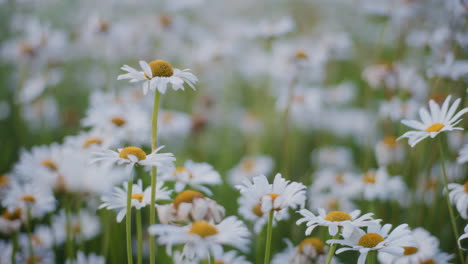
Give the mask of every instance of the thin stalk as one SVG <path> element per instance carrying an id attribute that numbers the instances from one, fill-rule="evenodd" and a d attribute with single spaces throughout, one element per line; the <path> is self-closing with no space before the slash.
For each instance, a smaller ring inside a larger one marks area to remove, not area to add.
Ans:
<path id="1" fill-rule="evenodd" d="M 376 262 L 376 251 L 369 251 L 367 258 L 367 264 L 375 264 Z"/>
<path id="2" fill-rule="evenodd" d="M 156 90 L 155 92 L 153 108 L 152 117 L 152 121 L 151 125 L 152 127 L 151 138 L 151 142 L 152 152 L 156 150 L 158 145 L 157 139 L 158 129 L 158 114 L 161 94 Z M 150 207 L 149 224 L 151 225 L 155 224 L 155 204 L 156 196 L 157 174 L 157 167 L 153 167 L 151 171 L 151 200 Z M 150 254 L 150 264 L 155 264 L 155 242 L 154 237 L 150 236 L 149 238 Z"/>
<path id="3" fill-rule="evenodd" d="M 67 259 L 71 262 L 69 263 L 73 264 L 74 255 L 73 251 L 73 240 L 72 233 L 71 218 L 70 214 L 71 200 L 70 198 L 67 198 L 65 211 L 66 223 L 66 243 Z"/>
<path id="4" fill-rule="evenodd" d="M 27 216 L 26 227 L 28 239 L 28 246 L 29 254 L 31 261 L 32 264 L 35 264 L 35 257 L 34 252 L 31 235 L 32 216 L 31 215 L 31 209 L 28 205 L 27 212 Z"/>
<path id="5" fill-rule="evenodd" d="M 137 231 L 138 249 L 138 255 L 137 262 L 138 264 L 142 264 L 142 251 L 143 247 L 142 230 L 142 225 L 141 214 L 141 210 L 136 210 L 136 219 Z"/>
<path id="6" fill-rule="evenodd" d="M 336 243 L 331 245 L 329 250 L 325 264 L 330 264 L 336 250 L 337 245 Z M 339 237 L 339 231 L 337 234 L 332 237 L 332 239 L 338 239 Z"/>
<path id="7" fill-rule="evenodd" d="M 16 264 L 16 253 L 18 249 L 18 232 L 15 232 L 14 236 L 13 234 L 13 245 L 11 257 L 11 262 L 12 264 Z"/>
<path id="8" fill-rule="evenodd" d="M 264 264 L 269 264 L 271 248 L 272 234 L 273 217 L 274 211 L 272 210 L 269 214 L 267 229 L 267 235 L 266 242 L 265 253 Z"/>
<path id="9" fill-rule="evenodd" d="M 289 114 L 292 103 L 294 96 L 294 89 L 296 85 L 297 78 L 295 75 L 291 80 L 288 89 L 288 93 L 287 104 L 285 110 L 283 114 L 283 125 L 282 123 L 283 131 L 283 142 L 282 171 L 283 177 L 290 180 L 289 173 L 289 164 L 290 158 L 289 154 L 290 150 L 290 125 Z"/>
<path id="10" fill-rule="evenodd" d="M 445 163 L 445 159 L 442 142 L 441 138 L 439 136 L 438 140 L 441 158 L 442 169 L 443 173 L 441 174 L 443 175 L 444 187 L 445 191 L 444 191 L 448 209 L 449 211 L 451 223 L 455 239 L 458 239 L 459 235 L 458 229 L 456 223 L 455 217 L 452 206 L 450 202 L 448 185 L 448 181 L 446 173 Z M 457 247 L 461 263 L 464 263 L 464 258 L 463 253 L 459 247 Z"/>
<path id="11" fill-rule="evenodd" d="M 132 264 L 133 263 L 132 252 L 132 243 L 131 238 L 132 240 L 131 227 L 131 197 L 132 195 L 133 181 L 131 177 L 128 181 L 127 194 L 127 198 L 126 219 L 126 232 L 127 252 L 127 262 L 128 264 Z"/>

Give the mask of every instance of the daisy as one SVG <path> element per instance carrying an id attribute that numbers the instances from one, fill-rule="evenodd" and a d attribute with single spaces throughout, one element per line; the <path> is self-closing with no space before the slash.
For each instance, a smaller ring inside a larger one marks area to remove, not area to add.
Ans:
<path id="1" fill-rule="evenodd" d="M 148 155 L 139 147 L 130 146 L 128 147 L 118 149 L 118 152 L 111 150 L 103 150 L 97 151 L 93 153 L 93 158 L 91 159 L 91 163 L 102 161 L 106 161 L 119 164 L 118 165 L 125 164 L 130 167 L 137 165 L 148 167 L 172 167 L 175 160 L 173 153 L 158 153 L 164 146 L 159 147 L 155 151 Z"/>
<path id="2" fill-rule="evenodd" d="M 117 222 L 121 222 L 124 217 L 125 217 L 127 209 L 127 182 L 122 183 L 123 189 L 121 188 L 115 187 L 112 193 L 104 194 L 101 199 L 103 203 L 100 205 L 99 209 L 104 208 L 118 211 L 117 216 Z M 144 207 L 151 203 L 151 187 L 147 187 L 144 191 L 142 184 L 141 178 L 137 183 L 132 185 L 131 207 L 139 210 Z M 164 182 L 157 182 L 156 200 L 169 200 L 171 191 L 170 191 L 165 187 L 163 187 Z"/>
<path id="3" fill-rule="evenodd" d="M 192 127 L 192 121 L 191 116 L 187 114 L 182 112 L 171 111 L 165 110 L 160 110 L 158 121 L 158 126 L 159 130 L 158 133 L 158 137 L 160 137 L 164 140 L 165 139 L 178 139 L 176 140 L 170 141 L 175 143 L 180 142 L 180 139 L 184 139 L 188 136 L 191 131 Z"/>
<path id="4" fill-rule="evenodd" d="M 207 221 L 219 222 L 225 216 L 225 208 L 214 201 L 208 198 L 198 191 L 190 190 L 185 190 L 176 195 L 172 204 L 161 205 L 157 207 L 159 219 L 161 223 L 166 224 L 174 222 Z"/>
<path id="5" fill-rule="evenodd" d="M 361 193 L 364 199 L 369 200 L 373 200 L 377 199 L 382 200 L 395 200 L 403 204 L 407 203 L 408 199 L 407 198 L 406 193 L 407 188 L 404 182 L 400 176 L 390 176 L 386 168 L 382 167 L 377 170 L 371 170 L 365 173 L 361 176 L 361 180 L 357 182 Z"/>
<path id="6" fill-rule="evenodd" d="M 460 151 L 459 157 L 457 158 L 457 162 L 460 163 L 464 163 L 468 162 L 468 144 L 465 144 Z"/>
<path id="7" fill-rule="evenodd" d="M 232 264 L 251 264 L 251 262 L 247 261 L 244 256 L 238 256 L 236 251 L 231 251 L 225 252 L 221 250 L 220 251 L 216 250 L 214 254 L 214 264 L 223 264 L 227 263 Z M 185 264 L 204 263 L 203 259 L 197 260 L 195 263 L 194 260 L 188 260 L 186 257 L 183 253 L 184 252 L 175 251 L 174 254 L 173 259 L 175 264 Z"/>
<path id="8" fill-rule="evenodd" d="M 245 179 L 249 180 L 258 175 L 268 175 L 272 171 L 274 163 L 272 158 L 270 156 L 262 155 L 252 155 L 254 156 L 249 156 L 242 158 L 240 162 L 233 168 L 228 172 L 228 177 L 229 181 L 232 185 L 241 184 Z"/>
<path id="9" fill-rule="evenodd" d="M 348 213 L 340 211 L 332 211 L 328 213 L 322 208 L 318 208 L 318 215 L 313 214 L 313 213 L 306 209 L 303 209 L 298 212 L 304 217 L 295 222 L 297 225 L 306 222 L 307 228 L 305 232 L 306 236 L 310 235 L 314 229 L 318 226 L 328 226 L 328 231 L 331 236 L 335 236 L 339 232 L 339 228 L 342 227 L 342 234 L 344 238 L 348 238 L 351 235 L 355 228 L 366 227 L 373 225 L 377 225 L 382 220 L 374 220 L 372 217 L 373 213 L 368 213 L 363 215 L 359 217 L 361 213 L 360 210 L 356 210 L 348 214 Z"/>
<path id="10" fill-rule="evenodd" d="M 72 231 L 72 235 L 77 242 L 81 242 L 93 239 L 97 235 L 101 232 L 101 225 L 99 219 L 95 214 L 92 214 L 88 211 L 83 209 L 76 214 L 71 214 L 68 216 L 69 220 L 67 221 L 67 216 L 64 210 L 61 210 L 57 215 L 53 216 L 52 221 L 51 227 L 54 234 L 55 244 L 61 244 L 65 242 L 66 238 L 68 222 Z"/>
<path id="11" fill-rule="evenodd" d="M 184 89 L 184 83 L 187 83 L 194 90 L 194 84 L 199 81 L 196 76 L 191 73 L 189 69 L 180 70 L 172 67 L 172 66 L 169 62 L 161 60 L 156 60 L 149 63 L 145 61 L 139 61 L 140 66 L 143 71 L 139 71 L 125 64 L 121 69 L 129 73 L 123 74 L 118 76 L 117 80 L 130 79 L 131 83 L 143 81 L 143 91 L 146 95 L 149 89 L 153 91 L 157 90 L 162 94 L 166 93 L 167 85 L 171 84 L 174 90 Z"/>
<path id="12" fill-rule="evenodd" d="M 77 254 L 76 259 L 72 261 L 70 260 L 68 260 L 64 263 L 69 264 L 73 264 L 71 263 L 80 264 L 105 264 L 105 258 L 101 256 L 96 255 L 92 253 L 90 253 L 87 257 L 82 251 L 78 251 Z"/>
<path id="13" fill-rule="evenodd" d="M 149 227 L 149 233 L 158 237 L 158 243 L 166 246 L 168 254 L 171 255 L 171 247 L 178 245 L 183 245 L 183 253 L 189 260 L 196 259 L 206 259 L 210 256 L 214 256 L 218 251 L 222 250 L 222 245 L 228 245 L 244 251 L 248 250 L 249 239 L 250 234 L 243 222 L 239 220 L 234 216 L 229 216 L 218 224 L 213 224 L 206 221 L 196 221 L 185 226 L 178 226 L 159 224 L 154 225 Z"/>
<path id="14" fill-rule="evenodd" d="M 2 205 L 8 209 L 10 213 L 14 213 L 15 211 L 19 209 L 23 212 L 28 212 L 26 211 L 31 210 L 31 216 L 35 218 L 40 218 L 46 214 L 55 210 L 56 206 L 56 200 L 49 186 L 43 185 L 36 182 L 23 185 L 15 183 L 10 185 L 9 189 L 7 190 L 4 198 L 2 201 Z"/>
<path id="15" fill-rule="evenodd" d="M 240 197 L 250 197 L 256 200 L 259 206 L 259 213 L 268 214 L 273 211 L 277 218 L 281 218 L 281 215 L 286 213 L 288 208 L 295 209 L 298 207 L 304 207 L 306 196 L 306 186 L 298 182 L 291 182 L 286 180 L 278 173 L 276 175 L 272 184 L 269 183 L 265 175 L 254 177 L 252 181 L 248 180 L 244 180 L 242 185 L 237 185 L 236 188 L 238 188 L 242 196 Z"/>
<path id="16" fill-rule="evenodd" d="M 422 228 L 415 228 L 411 233 L 414 240 L 414 245 L 404 247 L 404 251 L 403 256 L 397 256 L 387 253 L 383 252 L 379 252 L 378 258 L 381 263 L 386 264 L 401 264 L 422 263 L 426 260 L 434 257 L 437 252 L 439 252 L 439 241 L 436 237 L 431 235 L 429 232 Z"/>
<path id="17" fill-rule="evenodd" d="M 468 219 L 468 186 L 468 181 L 463 184 L 463 185 L 455 183 L 451 183 L 447 186 L 450 192 L 449 193 L 449 197 L 452 204 L 455 205 L 458 211 L 462 217 L 464 219 Z"/>
<path id="18" fill-rule="evenodd" d="M 345 246 L 337 250 L 337 254 L 347 251 L 358 251 L 360 255 L 356 264 L 364 264 L 366 260 L 367 256 L 370 251 L 374 251 L 385 252 L 397 256 L 402 256 L 404 253 L 404 247 L 413 246 L 413 239 L 411 236 L 411 232 L 408 228 L 407 224 L 400 225 L 390 232 L 392 226 L 390 223 L 382 226 L 378 225 L 371 225 L 367 227 L 367 232 L 357 227 L 348 238 L 340 239 L 332 239 L 327 241 L 327 243 L 332 244 L 336 243 Z"/>
<path id="19" fill-rule="evenodd" d="M 428 137 L 434 138 L 440 133 L 445 131 L 462 130 L 464 129 L 460 127 L 455 127 L 461 120 L 462 115 L 468 112 L 468 108 L 464 108 L 457 113 L 455 113 L 462 99 L 458 99 L 449 107 L 451 96 L 448 96 L 441 107 L 432 100 L 429 100 L 430 112 L 425 108 L 420 108 L 419 114 L 422 122 L 414 120 L 402 120 L 403 124 L 416 130 L 407 132 L 397 139 L 399 140 L 403 138 L 408 138 L 410 146 L 413 147 L 422 140 Z"/>
<path id="20" fill-rule="evenodd" d="M 175 191 L 180 192 L 188 185 L 195 188 L 200 190 L 208 194 L 211 194 L 211 191 L 203 185 L 218 185 L 222 183 L 220 174 L 208 163 L 197 163 L 190 160 L 187 160 L 182 167 L 173 168 L 163 171 L 160 177 L 163 181 L 175 181 Z"/>
<path id="21" fill-rule="evenodd" d="M 18 208 L 11 212 L 7 209 L 5 209 L 3 213 L 0 216 L 0 233 L 8 235 L 17 232 L 21 227 L 22 223 L 26 220 L 26 217 L 25 212 Z"/>
<path id="22" fill-rule="evenodd" d="M 377 143 L 375 147 L 375 152 L 378 164 L 384 166 L 392 163 L 396 163 L 400 162 L 405 159 L 405 152 L 403 147 L 401 143 L 396 140 L 396 137 L 391 136 L 387 136 Z"/>
<path id="23" fill-rule="evenodd" d="M 325 263 L 327 255 L 328 248 L 323 241 L 318 238 L 311 237 L 303 240 L 295 247 L 288 239 L 284 239 L 288 247 L 284 251 L 279 253 L 274 256 L 271 263 L 274 264 L 282 264 L 286 263 L 297 264 L 320 263 Z M 330 263 L 338 263 L 334 257 Z"/>
<path id="24" fill-rule="evenodd" d="M 462 234 L 458 240 L 458 246 L 462 249 L 467 250 L 461 246 L 461 240 L 463 240 L 467 238 L 468 238 L 468 224 L 467 224 L 464 229 L 464 234 Z"/>

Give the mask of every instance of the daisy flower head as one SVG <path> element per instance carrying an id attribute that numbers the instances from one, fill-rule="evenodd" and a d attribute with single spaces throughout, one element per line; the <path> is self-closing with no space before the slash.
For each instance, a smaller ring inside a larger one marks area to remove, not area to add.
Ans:
<path id="1" fill-rule="evenodd" d="M 270 156 L 262 155 L 252 155 L 254 156 L 249 156 L 242 158 L 240 162 L 233 168 L 228 172 L 228 178 L 230 183 L 234 185 L 241 184 L 243 180 L 247 179 L 251 179 L 258 175 L 266 175 L 270 173 L 273 168 L 274 164 L 273 160 Z"/>
<path id="2" fill-rule="evenodd" d="M 220 174 L 214 170 L 213 166 L 207 163 L 197 163 L 189 160 L 184 163 L 183 167 L 171 168 L 164 171 L 160 176 L 162 180 L 167 181 L 175 181 L 175 191 L 180 192 L 188 185 L 195 188 L 200 190 L 208 194 L 211 194 L 211 191 L 203 185 L 217 185 L 222 183 Z"/>
<path id="3" fill-rule="evenodd" d="M 303 240 L 295 247 L 288 239 L 284 239 L 288 247 L 284 251 L 277 254 L 273 257 L 272 264 L 279 264 L 288 263 L 297 264 L 320 263 L 325 263 L 326 258 L 328 249 L 326 245 L 323 241 L 318 238 L 312 237 Z M 330 263 L 337 263 L 334 257 Z"/>
<path id="4" fill-rule="evenodd" d="M 0 233 L 8 235 L 13 233 L 19 231 L 20 228 L 26 217 L 25 213 L 19 208 L 18 208 L 11 212 L 7 209 L 6 208 L 0 216 Z"/>
<path id="5" fill-rule="evenodd" d="M 419 114 L 422 122 L 415 120 L 402 120 L 403 124 L 416 130 L 407 132 L 397 139 L 407 138 L 409 139 L 408 144 L 412 147 L 427 137 L 435 138 L 438 134 L 446 131 L 463 130 L 463 128 L 455 126 L 461 121 L 462 115 L 468 112 L 468 108 L 464 108 L 458 112 L 456 111 L 462 99 L 455 100 L 453 104 L 449 107 L 451 96 L 449 95 L 440 107 L 434 100 L 430 100 L 429 103 L 430 112 L 425 108 L 419 109 Z"/>
<path id="6" fill-rule="evenodd" d="M 127 193 L 128 191 L 127 186 L 127 182 L 122 183 L 123 189 L 118 187 L 114 187 L 114 190 L 110 193 L 103 195 L 101 199 L 103 203 L 99 207 L 100 209 L 105 208 L 110 210 L 114 210 L 118 211 L 117 216 L 117 222 L 121 222 L 126 215 L 127 203 Z M 141 178 L 137 183 L 132 185 L 131 207 L 139 210 L 147 205 L 151 204 L 151 187 L 147 187 L 146 189 L 143 189 Z M 169 200 L 171 191 L 164 187 L 162 182 L 158 182 L 156 188 L 157 188 L 156 195 L 156 200 Z"/>
<path id="7" fill-rule="evenodd" d="M 79 264 L 105 264 L 105 258 L 101 256 L 91 253 L 87 256 L 82 251 L 78 251 L 77 254 L 76 258 L 74 261 L 68 260 L 64 263 L 66 264 L 70 264 L 74 263 Z"/>
<path id="8" fill-rule="evenodd" d="M 174 222 L 210 221 L 217 223 L 222 220 L 225 214 L 225 209 L 215 201 L 204 196 L 205 195 L 197 191 L 191 190 L 186 190 L 177 194 L 172 203 L 170 204 L 161 205 L 157 207 L 159 219 L 161 223 L 166 224 Z"/>
<path id="9" fill-rule="evenodd" d="M 279 172 L 276 175 L 272 184 L 269 183 L 265 175 L 255 176 L 252 180 L 244 180 L 242 185 L 237 185 L 236 188 L 238 188 L 242 196 L 248 196 L 256 200 L 259 204 L 258 213 L 265 214 L 272 212 L 274 212 L 277 219 L 281 219 L 282 215 L 286 213 L 288 208 L 295 209 L 299 207 L 303 208 L 306 200 L 306 186 L 298 182 L 292 182 L 284 179 Z"/>
<path id="10" fill-rule="evenodd" d="M 364 264 L 366 260 L 367 256 L 370 251 L 374 251 L 385 252 L 397 256 L 403 256 L 405 251 L 404 247 L 409 247 L 414 246 L 413 238 L 407 224 L 400 225 L 390 232 L 393 225 L 389 224 L 382 225 L 371 225 L 367 227 L 367 232 L 366 232 L 360 228 L 356 228 L 349 237 L 342 239 L 331 239 L 326 242 L 330 244 L 340 244 L 344 246 L 336 251 L 337 254 L 347 251 L 358 251 L 360 255 L 356 264 Z"/>
<path id="11" fill-rule="evenodd" d="M 193 89 L 195 89 L 194 84 L 198 82 L 197 77 L 187 69 L 181 70 L 174 68 L 169 62 L 162 60 L 156 60 L 149 63 L 145 61 L 139 61 L 140 66 L 143 71 L 139 71 L 125 64 L 121 69 L 127 72 L 127 73 L 118 76 L 117 80 L 129 79 L 131 83 L 143 81 L 143 92 L 146 94 L 149 90 L 154 91 L 158 91 L 163 94 L 166 92 L 168 84 L 170 84 L 174 90 L 184 90 L 184 84 L 188 85 Z"/>
<path id="12" fill-rule="evenodd" d="M 36 182 L 22 185 L 17 183 L 11 184 L 9 188 L 6 192 L 5 196 L 2 201 L 2 205 L 8 209 L 10 213 L 14 213 L 18 208 L 22 212 L 26 212 L 31 209 L 31 216 L 35 218 L 40 218 L 46 214 L 53 211 L 56 207 L 56 200 L 49 186 L 41 184 Z"/>
<path id="13" fill-rule="evenodd" d="M 459 156 L 457 159 L 457 162 L 460 163 L 464 163 L 468 162 L 468 144 L 465 144 L 460 151 Z"/>
<path id="14" fill-rule="evenodd" d="M 231 246 L 244 251 L 248 251 L 249 238 L 250 234 L 247 228 L 242 221 L 238 220 L 234 215 L 226 218 L 218 224 L 214 224 L 206 221 L 196 221 L 184 226 L 179 226 L 159 224 L 153 225 L 149 227 L 149 231 L 150 235 L 155 235 L 159 244 L 166 245 L 167 252 L 171 256 L 171 247 L 183 244 L 183 254 L 190 260 L 204 260 L 222 250 L 223 245 Z"/>
<path id="15" fill-rule="evenodd" d="M 91 163 L 99 162 L 101 161 L 115 163 L 119 165 L 125 164 L 131 167 L 136 165 L 140 165 L 146 167 L 157 167 L 161 168 L 166 167 L 172 167 L 173 163 L 176 159 L 172 153 L 158 153 L 164 146 L 159 147 L 155 151 L 148 155 L 141 148 L 133 146 L 129 146 L 127 147 L 118 149 L 118 152 L 111 150 L 103 150 L 97 151 L 92 153 Z"/>
<path id="16" fill-rule="evenodd" d="M 305 234 L 310 235 L 314 229 L 318 226 L 324 226 L 328 227 L 329 235 L 334 236 L 339 232 L 339 228 L 342 228 L 342 237 L 347 238 L 351 235 L 355 228 L 366 227 L 373 225 L 378 225 L 381 220 L 374 220 L 372 217 L 373 213 L 368 213 L 361 216 L 359 215 L 361 214 L 360 210 L 355 210 L 348 214 L 348 213 L 341 211 L 332 211 L 328 213 L 322 208 L 319 208 L 317 215 L 306 209 L 301 209 L 299 212 L 303 217 L 296 222 L 297 225 L 301 224 L 305 222 L 307 227 Z"/>
<path id="17" fill-rule="evenodd" d="M 463 185 L 455 183 L 452 183 L 448 184 L 449 193 L 449 197 L 452 204 L 455 205 L 458 211 L 462 217 L 464 219 L 468 219 L 468 181 L 463 184 Z"/>

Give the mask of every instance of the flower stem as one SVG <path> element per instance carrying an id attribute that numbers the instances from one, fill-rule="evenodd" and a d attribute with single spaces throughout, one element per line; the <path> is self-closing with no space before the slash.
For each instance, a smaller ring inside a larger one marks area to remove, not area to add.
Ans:
<path id="1" fill-rule="evenodd" d="M 137 262 L 138 264 L 142 264 L 142 251 L 143 247 L 142 236 L 142 227 L 141 212 L 140 210 L 136 210 L 136 219 L 137 231 L 138 249 L 138 257 Z"/>
<path id="2" fill-rule="evenodd" d="M 151 138 L 151 142 L 152 152 L 156 150 L 158 144 L 157 140 L 158 128 L 158 114 L 161 94 L 156 90 L 155 92 L 153 108 L 152 117 L 152 121 L 151 125 L 152 127 Z M 153 167 L 151 171 L 151 198 L 150 209 L 149 224 L 151 225 L 155 224 L 155 208 L 157 177 L 157 167 Z M 155 242 L 154 237 L 150 236 L 149 240 L 150 252 L 150 264 L 155 264 Z"/>
<path id="3" fill-rule="evenodd" d="M 28 205 L 27 212 L 27 217 L 26 226 L 28 238 L 28 246 L 29 254 L 31 261 L 32 264 L 35 264 L 35 258 L 33 246 L 32 241 L 31 232 L 32 218 L 31 213 L 31 209 Z"/>
<path id="4" fill-rule="evenodd" d="M 272 232 L 273 218 L 274 211 L 272 210 L 269 214 L 267 229 L 267 235 L 266 242 L 265 253 L 264 264 L 269 264 L 271 247 L 272 236 Z"/>
<path id="5" fill-rule="evenodd" d="M 331 245 L 329 250 L 325 264 L 330 264 L 336 250 L 337 245 L 336 243 Z M 338 239 L 339 237 L 339 232 L 333 236 L 332 239 Z"/>
<path id="6" fill-rule="evenodd" d="M 71 223 L 70 209 L 71 207 L 71 198 L 68 198 L 66 202 L 65 214 L 66 222 L 66 242 L 67 258 L 70 262 L 72 264 L 74 259 L 73 246 L 72 230 Z"/>
<path id="7" fill-rule="evenodd" d="M 132 264 L 133 263 L 132 254 L 132 243 L 131 238 L 132 240 L 131 227 L 131 200 L 133 185 L 133 181 L 131 178 L 128 181 L 127 194 L 127 198 L 126 219 L 126 232 L 127 252 L 127 257 L 128 261 L 127 262 L 128 264 Z"/>
<path id="8" fill-rule="evenodd" d="M 18 247 L 18 232 L 15 232 L 14 236 L 13 234 L 13 245 L 11 257 L 11 262 L 12 264 L 16 264 L 16 254 Z"/>
<path id="9" fill-rule="evenodd" d="M 444 191 L 447 204 L 450 216 L 451 223 L 455 239 L 458 239 L 459 235 L 459 234 L 456 223 L 455 217 L 452 206 L 451 205 L 449 195 L 448 182 L 445 165 L 445 159 L 442 142 L 441 138 L 439 136 L 438 140 L 440 152 L 441 157 L 439 158 L 441 159 L 442 171 L 444 186 L 445 191 Z M 464 263 L 464 258 L 463 253 L 459 247 L 457 247 L 461 263 Z"/>
<path id="10" fill-rule="evenodd" d="M 367 264 L 375 264 L 376 262 L 376 252 L 378 251 L 369 251 L 367 258 Z"/>
<path id="11" fill-rule="evenodd" d="M 289 84 L 288 91 L 287 105 L 283 114 L 282 126 L 283 128 L 283 148 L 282 155 L 283 153 L 282 160 L 282 174 L 286 179 L 290 179 L 289 174 L 289 162 L 291 158 L 290 155 L 290 118 L 289 118 L 291 106 L 292 106 L 294 94 L 294 89 L 296 85 L 297 78 L 295 74 L 292 78 Z"/>

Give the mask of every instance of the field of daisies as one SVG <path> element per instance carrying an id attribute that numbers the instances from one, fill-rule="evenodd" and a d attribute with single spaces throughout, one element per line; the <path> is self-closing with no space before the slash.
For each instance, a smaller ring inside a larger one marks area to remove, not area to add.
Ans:
<path id="1" fill-rule="evenodd" d="M 468 2 L 464 0 L 249 0 L 224 1 L 204 0 L 40 0 L 0 0 L 0 264 L 341 264 L 425 264 L 468 263 L 468 131 L 468 23 Z"/>

